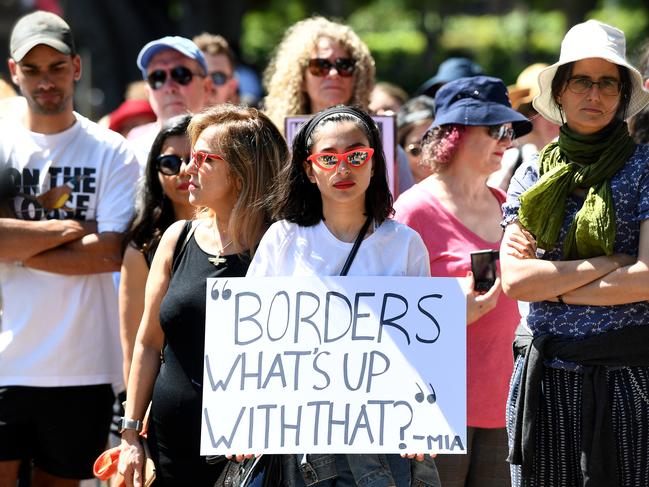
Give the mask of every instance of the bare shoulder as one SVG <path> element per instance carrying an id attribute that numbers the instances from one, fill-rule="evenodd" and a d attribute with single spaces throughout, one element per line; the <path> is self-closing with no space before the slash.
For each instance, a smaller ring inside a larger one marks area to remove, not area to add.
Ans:
<path id="1" fill-rule="evenodd" d="M 146 267 L 146 260 L 142 251 L 130 244 L 126 246 L 123 258 L 123 267 L 133 267 L 140 266 L 140 264 L 144 264 Z"/>
<path id="2" fill-rule="evenodd" d="M 179 238 L 183 230 L 186 220 L 179 220 L 170 225 L 164 233 L 161 239 L 155 254 L 154 260 L 163 260 L 170 265 L 173 259 L 173 255 Z"/>

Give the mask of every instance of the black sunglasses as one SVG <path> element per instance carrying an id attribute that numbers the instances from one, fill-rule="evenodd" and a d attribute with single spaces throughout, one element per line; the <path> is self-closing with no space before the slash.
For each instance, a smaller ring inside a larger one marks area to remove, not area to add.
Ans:
<path id="1" fill-rule="evenodd" d="M 219 71 L 217 71 L 209 73 L 214 85 L 221 86 L 225 84 L 231 77 L 224 73 Z"/>
<path id="2" fill-rule="evenodd" d="M 202 74 L 193 72 L 188 68 L 183 66 L 178 66 L 167 71 L 167 70 L 158 69 L 153 71 L 147 75 L 147 81 L 149 85 L 153 90 L 157 90 L 163 87 L 167 79 L 167 74 L 168 72 L 172 80 L 181 85 L 185 86 L 191 83 L 194 76 L 204 77 Z"/>
<path id="3" fill-rule="evenodd" d="M 355 60 L 348 58 L 336 58 L 333 62 L 327 59 L 321 58 L 314 58 L 309 60 L 307 67 L 309 71 L 313 76 L 321 77 L 328 76 L 333 66 L 341 77 L 351 77 L 355 69 Z"/>
<path id="4" fill-rule="evenodd" d="M 172 154 L 168 155 L 161 155 L 156 158 L 157 169 L 161 174 L 170 176 L 179 174 L 183 162 L 188 164 L 187 160 L 182 158 L 177 155 Z"/>

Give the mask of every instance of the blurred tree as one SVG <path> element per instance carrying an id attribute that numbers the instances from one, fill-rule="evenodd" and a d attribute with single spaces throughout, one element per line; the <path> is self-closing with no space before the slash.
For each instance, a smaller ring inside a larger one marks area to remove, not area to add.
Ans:
<path id="1" fill-rule="evenodd" d="M 113 109 L 120 102 L 126 83 L 140 77 L 135 64 L 137 53 L 146 42 L 160 36 L 178 34 L 190 37 L 202 31 L 223 34 L 235 48 L 241 47 L 240 58 L 262 72 L 287 27 L 301 19 L 317 13 L 340 20 L 352 26 L 367 43 L 376 59 L 378 78 L 401 85 L 410 92 L 435 73 L 439 64 L 448 57 L 458 55 L 472 58 L 481 64 L 486 72 L 500 76 L 509 84 L 526 65 L 539 61 L 553 62 L 557 57 L 561 40 L 568 27 L 587 18 L 597 18 L 617 26 L 626 32 L 629 52 L 633 53 L 649 33 L 649 21 L 646 0 L 458 0 L 451 2 L 440 0 L 243 0 L 235 2 L 216 2 L 209 0 L 115 0 L 109 2 L 89 2 L 85 0 L 60 0 L 65 16 L 73 28 L 80 50 L 88 56 L 86 81 L 96 89 L 78 90 L 92 110 L 88 115 L 97 117 Z M 6 47 L 10 29 L 18 15 L 24 12 L 28 0 L 0 0 L 0 38 L 4 37 Z"/>

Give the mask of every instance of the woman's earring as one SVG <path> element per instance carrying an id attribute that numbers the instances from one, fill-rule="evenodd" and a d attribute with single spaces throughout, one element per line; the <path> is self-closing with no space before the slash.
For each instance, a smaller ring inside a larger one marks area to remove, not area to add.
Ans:
<path id="1" fill-rule="evenodd" d="M 560 118 L 561 118 L 562 125 L 566 123 L 565 122 L 563 115 L 563 111 L 562 106 L 559 102 L 557 105 L 559 109 Z"/>

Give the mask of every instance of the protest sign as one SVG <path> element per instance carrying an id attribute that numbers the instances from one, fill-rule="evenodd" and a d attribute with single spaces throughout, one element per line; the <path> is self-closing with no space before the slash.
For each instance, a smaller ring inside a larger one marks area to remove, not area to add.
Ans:
<path id="1" fill-rule="evenodd" d="M 395 170 L 396 166 L 396 123 L 394 115 L 372 115 L 372 118 L 377 125 L 380 133 L 385 157 L 388 186 L 394 196 L 396 189 Z M 303 124 L 311 118 L 310 116 L 302 115 L 298 116 L 285 117 L 285 137 L 290 148 L 292 145 L 293 139 Z"/>
<path id="2" fill-rule="evenodd" d="M 204 364 L 201 454 L 250 453 L 310 453 L 431 452 L 466 453 L 466 302 L 458 280 L 453 278 L 387 277 L 276 277 L 266 278 L 207 279 L 206 334 Z"/>

